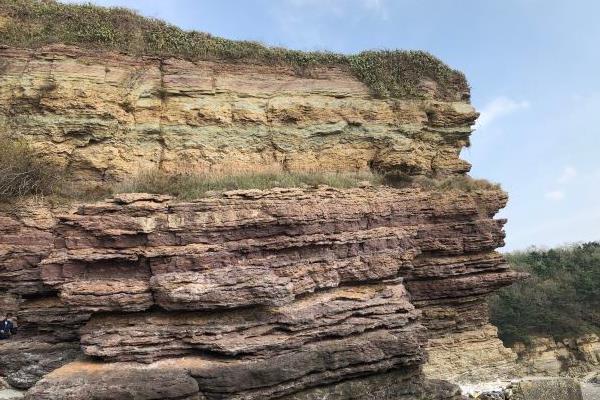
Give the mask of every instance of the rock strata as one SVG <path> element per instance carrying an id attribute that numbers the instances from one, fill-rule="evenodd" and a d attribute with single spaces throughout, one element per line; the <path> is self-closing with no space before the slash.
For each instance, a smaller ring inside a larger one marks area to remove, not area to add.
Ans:
<path id="1" fill-rule="evenodd" d="M 135 399 L 210 400 L 424 399 L 457 400 L 462 397 L 457 386 L 436 379 L 471 375 L 501 361 L 510 366 L 513 355 L 503 350 L 487 319 L 486 296 L 520 278 L 494 249 L 503 245 L 503 220 L 493 218 L 508 196 L 493 185 L 432 186 L 397 189 L 384 186 L 338 189 L 324 186 L 284 189 L 227 191 L 192 201 L 145 193 L 118 194 L 105 200 L 61 207 L 33 203 L 18 211 L 0 212 L 0 306 L 17 314 L 20 334 L 0 344 L 0 373 L 12 386 L 27 389 L 27 400 Z M 0 46 L 0 134 L 28 141 L 44 157 L 64 167 L 71 180 L 102 186 L 130 178 L 139 171 L 234 173 L 266 171 L 373 171 L 414 179 L 461 179 L 471 166 L 459 158 L 477 116 L 463 81 L 453 89 L 440 87 L 426 74 L 417 77 L 420 95 L 403 98 L 375 98 L 369 88 L 346 69 L 335 65 L 316 67 L 304 75 L 287 66 L 212 60 L 196 61 L 89 50 L 55 44 L 33 50 Z"/>
<path id="2" fill-rule="evenodd" d="M 518 356 L 519 363 L 527 374 L 534 375 L 557 376 L 571 376 L 580 378 L 586 376 L 591 372 L 600 370 L 600 338 L 594 334 L 588 334 L 580 337 L 561 340 L 557 340 L 547 337 L 535 337 L 529 345 L 516 343 L 512 348 Z"/>
<path id="3" fill-rule="evenodd" d="M 37 341 L 53 345 L 34 347 L 32 358 L 22 358 L 23 366 L 5 373 L 14 386 L 27 387 L 46 375 L 30 392 L 31 399 L 80 398 L 119 384 L 124 391 L 138 389 L 128 386 L 129 377 L 148 371 L 186 383 L 165 398 L 251 399 L 281 398 L 308 399 L 325 392 L 335 397 L 388 377 L 403 375 L 406 384 L 382 383 L 383 399 L 414 395 L 426 386 L 421 370 L 428 348 L 431 354 L 427 370 L 443 368 L 443 358 L 436 349 L 443 337 L 466 337 L 486 326 L 485 295 L 519 278 L 493 249 L 503 243 L 502 221 L 491 218 L 507 199 L 495 188 L 472 192 L 382 188 L 335 189 L 323 187 L 316 189 L 278 189 L 267 191 L 236 191 L 191 202 L 181 202 L 162 196 L 129 194 L 55 213 L 46 231 L 52 239 L 28 280 L 27 289 L 16 303 L 22 335 L 19 339 L 0 345 L 3 354 L 15 353 Z M 483 348 L 493 348 L 496 338 L 494 330 L 478 339 Z M 82 354 L 102 362 L 74 362 L 46 374 Z M 158 386 L 140 398 L 159 398 Z M 81 373 L 95 372 L 81 382 Z M 55 360 L 51 349 L 64 357 Z M 19 380 L 26 370 L 30 377 Z"/>
<path id="4" fill-rule="evenodd" d="M 467 144 L 472 125 L 478 115 L 460 92 L 442 99 L 434 93 L 424 99 L 374 99 L 367 87 L 346 70 L 336 67 L 318 68 L 308 77 L 298 76 L 292 68 L 212 61 L 187 61 L 171 58 L 135 57 L 114 53 L 98 53 L 60 45 L 35 50 L 0 47 L 0 120 L 5 130 L 15 137 L 26 138 L 45 154 L 67 168 L 78 180 L 101 183 L 113 179 L 121 180 L 136 171 L 157 168 L 167 171 L 230 172 L 282 169 L 290 171 L 354 171 L 375 168 L 383 170 L 398 169 L 412 173 L 449 175 L 469 171 L 469 164 L 458 158 L 460 150 Z"/>

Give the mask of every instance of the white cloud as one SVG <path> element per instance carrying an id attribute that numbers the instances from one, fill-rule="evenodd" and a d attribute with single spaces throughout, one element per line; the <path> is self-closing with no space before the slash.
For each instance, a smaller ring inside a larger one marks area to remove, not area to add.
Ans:
<path id="1" fill-rule="evenodd" d="M 578 174 L 576 168 L 572 166 L 568 165 L 563 170 L 557 180 L 557 182 L 562 184 L 567 183 L 571 181 L 575 178 L 576 178 Z"/>
<path id="2" fill-rule="evenodd" d="M 556 191 L 552 191 L 545 193 L 545 197 L 550 200 L 556 201 L 560 201 L 564 199 L 565 198 L 565 194 L 563 191 L 557 190 Z"/>
<path id="3" fill-rule="evenodd" d="M 517 101 L 504 97 L 497 97 L 485 105 L 482 109 L 479 117 L 475 125 L 477 129 L 491 124 L 494 120 L 520 110 L 526 109 L 530 107 L 530 103 L 527 101 Z"/>

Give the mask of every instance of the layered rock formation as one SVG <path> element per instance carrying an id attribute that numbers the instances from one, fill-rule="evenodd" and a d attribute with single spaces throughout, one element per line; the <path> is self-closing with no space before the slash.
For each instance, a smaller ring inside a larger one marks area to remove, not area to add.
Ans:
<path id="1" fill-rule="evenodd" d="M 600 371 L 600 339 L 597 335 L 589 334 L 577 338 L 565 339 L 561 341 L 546 337 L 535 337 L 530 344 L 515 343 L 512 348 L 518 356 L 519 364 L 523 366 L 524 373 L 531 375 L 562 376 L 584 377 L 592 371 Z"/>
<path id="2" fill-rule="evenodd" d="M 366 86 L 344 69 L 333 67 L 314 69 L 310 78 L 297 75 L 291 68 L 217 62 L 193 62 L 176 59 L 138 58 L 114 53 L 102 54 L 61 46 L 52 46 L 36 51 L 0 47 L 0 123 L 13 137 L 25 137 L 82 180 L 100 182 L 112 179 L 121 179 L 135 171 L 159 168 L 168 171 L 221 171 L 225 172 L 269 169 L 349 171 L 398 168 L 414 174 L 450 174 L 467 172 L 470 165 L 457 157 L 466 143 L 477 114 L 464 98 L 469 92 L 455 90 L 447 100 L 434 90 L 428 91 L 426 99 L 374 99 Z M 423 76 L 424 85 L 432 78 Z"/>
<path id="3" fill-rule="evenodd" d="M 456 386 L 427 378 L 471 377 L 499 361 L 509 366 L 513 355 L 504 351 L 488 321 L 485 296 L 519 278 L 494 249 L 503 245 L 503 220 L 493 219 L 507 197 L 498 187 L 395 188 L 365 185 L 355 189 L 313 188 L 231 191 L 188 202 L 154 194 L 120 194 L 106 200 L 60 207 L 33 203 L 0 213 L 0 305 L 19 316 L 19 336 L 0 344 L 0 374 L 13 386 L 29 390 L 28 399 L 374 399 L 461 398 Z M 0 46 L 0 125 L 6 136 L 27 140 L 44 156 L 61 164 L 73 180 L 105 185 L 147 170 L 235 173 L 245 171 L 374 171 L 399 173 L 406 177 L 462 177 L 470 168 L 459 156 L 476 118 L 462 74 L 452 73 L 449 89 L 429 73 L 419 77 L 417 95 L 403 98 L 375 98 L 371 89 L 341 65 L 316 66 L 303 75 L 290 66 L 218 61 L 191 61 L 168 57 L 139 57 L 113 52 L 94 52 L 75 47 L 52 45 L 34 50 Z"/>
<path id="4" fill-rule="evenodd" d="M 100 392 L 116 385 L 130 391 L 131 376 L 161 376 L 163 380 L 178 382 L 175 389 L 158 379 L 151 391 L 167 390 L 160 398 L 182 398 L 181 390 L 211 398 L 278 398 L 296 393 L 293 398 L 313 398 L 317 386 L 331 384 L 332 393 L 343 393 L 390 375 L 390 396 L 401 394 L 400 386 L 410 397 L 423 388 L 420 367 L 425 361 L 426 340 L 477 330 L 486 323 L 483 296 L 518 277 L 493 250 L 502 242 L 502 220 L 490 219 L 506 197 L 496 190 L 432 192 L 418 189 L 364 188 L 342 190 L 324 187 L 319 189 L 287 189 L 233 192 L 184 204 L 160 195 L 120 195 L 113 199 L 56 213 L 53 226 L 36 230 L 36 234 L 54 240 L 52 244 L 39 241 L 33 249 L 28 239 L 19 247 L 6 247 L 7 260 L 17 260 L 27 252 L 37 252 L 37 268 L 23 286 L 9 286 L 12 293 L 26 296 L 18 305 L 21 333 L 19 339 L 2 345 L 3 354 L 16 354 L 26 346 L 36 347 L 22 365 L 8 366 L 8 381 L 24 388 L 58 365 L 51 352 L 60 352 L 63 363 L 77 356 L 80 341 L 82 353 L 103 363 L 86 361 L 68 365 L 47 376 L 31 391 L 33 398 L 83 398 L 85 393 Z M 22 238 L 32 228 L 14 223 L 15 234 Z M 49 360 L 48 365 L 34 365 L 39 359 Z"/>

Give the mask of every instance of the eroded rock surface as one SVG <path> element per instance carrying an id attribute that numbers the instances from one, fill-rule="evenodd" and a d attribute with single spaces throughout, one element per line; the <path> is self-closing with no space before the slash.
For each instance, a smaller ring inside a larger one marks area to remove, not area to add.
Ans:
<path id="1" fill-rule="evenodd" d="M 347 71 L 334 67 L 317 69 L 308 77 L 300 77 L 291 68 L 205 61 L 193 62 L 175 59 L 139 58 L 113 53 L 98 53 L 57 45 L 34 51 L 0 47 L 0 120 L 6 131 L 16 137 L 25 137 L 50 157 L 64 165 L 80 180 L 102 182 L 108 179 L 121 179 L 138 170 L 160 168 L 166 171 L 243 171 L 275 168 L 289 170 L 352 171 L 376 168 L 387 170 L 397 168 L 420 174 L 448 174 L 468 172 L 469 164 L 457 157 L 461 149 L 467 143 L 472 124 L 478 115 L 460 91 L 441 101 L 434 92 L 426 99 L 373 99 L 368 88 Z"/>
<path id="2" fill-rule="evenodd" d="M 368 383 L 401 374 L 407 385 L 387 381 L 381 388 L 381 398 L 414 398 L 425 387 L 421 368 L 430 349 L 429 375 L 444 368 L 443 355 L 436 350 L 448 335 L 463 335 L 465 342 L 452 344 L 456 347 L 480 343 L 484 352 L 496 346 L 495 330 L 469 340 L 470 334 L 487 326 L 485 295 L 519 278 L 493 249 L 503 243 L 502 220 L 491 219 L 507 198 L 495 188 L 470 192 L 372 187 L 349 189 L 320 188 L 316 189 L 276 189 L 268 191 L 235 191 L 191 202 L 179 202 L 164 196 L 130 194 L 53 213 L 53 224 L 43 231 L 53 238 L 30 275 L 25 294 L 5 298 L 19 311 L 20 339 L 0 345 L 3 355 L 35 341 L 66 347 L 63 359 L 55 360 L 45 347 L 34 349 L 37 355 L 22 360 L 25 365 L 7 374 L 10 380 L 33 368 L 18 385 L 26 388 L 45 375 L 28 396 L 38 399 L 77 399 L 113 388 L 116 394 L 138 389 L 127 382 L 135 374 L 177 374 L 173 381 L 190 382 L 168 395 L 154 387 L 140 393 L 149 398 L 265 399 L 270 398 L 310 399 L 326 394 L 342 399 L 349 390 L 366 391 Z M 493 355 L 477 363 L 467 357 L 456 364 L 465 369 L 481 368 Z M 84 361 L 68 364 L 48 375 L 51 370 L 82 356 L 93 357 L 103 363 Z M 459 398 L 457 392 L 446 387 L 444 398 Z M 40 357 L 49 362 L 36 368 Z"/>
<path id="3" fill-rule="evenodd" d="M 27 399 L 171 399 L 175 400 L 262 399 L 314 400 L 319 399 L 461 399 L 460 389 L 446 382 L 426 379 L 470 376 L 502 361 L 509 369 L 514 354 L 503 352 L 494 330 L 488 324 L 486 295 L 522 277 L 510 270 L 496 248 L 503 245 L 503 220 L 493 218 L 508 198 L 501 190 L 490 187 L 408 189 L 366 187 L 353 189 L 311 188 L 232 191 L 186 202 L 155 194 L 120 194 L 106 200 L 61 207 L 39 205 L 0 213 L 0 306 L 18 314 L 19 336 L 0 344 L 0 373 L 14 386 L 29 388 Z M 73 179 L 98 184 L 121 180 L 145 169 L 234 173 L 242 171 L 379 171 L 440 178 L 465 175 L 470 165 L 459 158 L 477 115 L 463 89 L 440 95 L 425 75 L 421 79 L 428 92 L 419 98 L 380 99 L 346 70 L 336 67 L 318 68 L 303 77 L 286 67 L 212 61 L 191 61 L 94 52 L 56 45 L 34 51 L 0 46 L 0 126 L 14 138 L 26 138 L 44 156 L 62 164 Z"/>
<path id="4" fill-rule="evenodd" d="M 534 337 L 529 345 L 517 343 L 511 347 L 519 357 L 519 362 L 523 367 L 525 373 L 532 375 L 559 376 L 571 376 L 581 378 L 594 371 L 600 371 L 600 338 L 594 334 L 588 334 L 580 337 L 561 340 L 557 340 L 547 337 Z"/>

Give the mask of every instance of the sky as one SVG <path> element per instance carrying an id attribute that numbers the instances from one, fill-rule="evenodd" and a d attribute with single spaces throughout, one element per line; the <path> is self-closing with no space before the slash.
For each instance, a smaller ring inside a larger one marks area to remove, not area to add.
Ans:
<path id="1" fill-rule="evenodd" d="M 186 29 L 193 29 L 232 39 L 256 40 L 266 44 L 305 50 L 326 50 L 345 53 L 354 53 L 368 49 L 417 49 L 429 51 L 451 66 L 465 72 L 472 89 L 472 102 L 481 114 L 472 138 L 472 146 L 462 152 L 462 157 L 474 164 L 470 175 L 500 183 L 510 196 L 509 204 L 498 216 L 508 219 L 505 251 L 526 248 L 532 246 L 547 247 L 574 242 L 600 240 L 600 23 L 600 2 L 591 0 L 240 0 L 94 0 L 95 4 L 133 8 L 144 15 L 162 19 Z"/>

